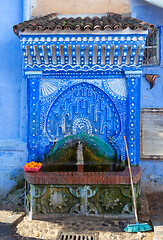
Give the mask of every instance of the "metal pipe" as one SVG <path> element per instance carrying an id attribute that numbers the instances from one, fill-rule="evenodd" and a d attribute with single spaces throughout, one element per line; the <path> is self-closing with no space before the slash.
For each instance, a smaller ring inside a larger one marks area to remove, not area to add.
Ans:
<path id="1" fill-rule="evenodd" d="M 83 172 L 84 168 L 84 158 L 83 147 L 83 143 L 80 141 L 78 141 L 78 143 L 76 155 L 77 163 L 76 162 L 77 166 L 77 171 L 79 172 Z"/>
<path id="2" fill-rule="evenodd" d="M 24 0 L 23 3 L 23 20 L 26 21 L 30 19 L 31 17 L 31 0 Z"/>
<path id="3" fill-rule="evenodd" d="M 78 141 L 77 151 L 76 155 L 77 161 L 77 165 L 83 165 L 84 164 L 83 153 L 83 143 L 80 141 Z"/>

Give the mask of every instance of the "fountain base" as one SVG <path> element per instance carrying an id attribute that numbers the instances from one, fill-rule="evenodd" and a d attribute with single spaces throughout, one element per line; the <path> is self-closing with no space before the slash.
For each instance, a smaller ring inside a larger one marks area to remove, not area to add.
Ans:
<path id="1" fill-rule="evenodd" d="M 45 213 L 47 218 L 55 214 L 68 214 L 93 215 L 110 217 L 114 218 L 118 217 L 125 218 L 133 217 L 134 215 L 129 173 L 128 168 L 120 172 L 44 172 L 40 171 L 36 173 L 28 172 L 25 173 L 26 187 L 26 199 L 25 203 L 27 212 L 31 219 L 36 219 L 45 218 Z M 138 200 L 140 189 L 140 184 L 141 170 L 139 166 L 132 168 L 134 186 L 137 200 Z"/>

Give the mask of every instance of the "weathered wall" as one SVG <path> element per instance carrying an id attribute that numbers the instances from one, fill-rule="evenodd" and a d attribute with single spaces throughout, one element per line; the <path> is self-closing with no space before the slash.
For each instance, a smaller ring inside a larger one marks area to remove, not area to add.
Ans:
<path id="1" fill-rule="evenodd" d="M 31 15 L 32 17 L 41 16 L 45 15 L 49 13 L 56 12 L 60 14 L 79 14 L 98 13 L 104 13 L 110 11 L 121 13 L 129 13 L 130 11 L 130 0 L 79 0 L 32 0 L 32 11 Z"/>
<path id="2" fill-rule="evenodd" d="M 143 0 L 132 0 L 131 3 L 132 12 L 132 16 L 153 24 L 157 27 L 160 27 L 160 66 L 150 67 L 145 67 L 143 70 L 143 75 L 148 74 L 158 74 L 160 77 L 156 79 L 154 88 L 149 91 L 150 85 L 143 76 L 142 78 L 141 85 L 141 108 L 163 108 L 163 46 L 163 37 L 162 33 L 163 23 L 163 9 L 155 6 Z M 147 160 L 141 160 L 142 176 L 142 185 L 145 191 L 163 191 L 163 160 Z M 160 141 L 163 141 L 163 138 L 160 138 Z"/>
<path id="3" fill-rule="evenodd" d="M 23 8 L 22 1 L 16 0 L 7 0 L 1 2 L 0 15 L 1 15 L 0 58 L 0 195 L 5 193 L 13 187 L 16 183 L 20 175 L 20 171 L 22 168 L 22 164 L 26 161 L 27 157 L 27 153 L 26 144 L 21 141 L 20 134 L 20 130 L 21 102 L 21 83 L 22 79 L 21 64 L 21 57 L 20 42 L 18 38 L 14 34 L 12 29 L 14 24 L 22 21 L 22 10 Z M 27 124 L 21 121 L 25 127 Z"/>

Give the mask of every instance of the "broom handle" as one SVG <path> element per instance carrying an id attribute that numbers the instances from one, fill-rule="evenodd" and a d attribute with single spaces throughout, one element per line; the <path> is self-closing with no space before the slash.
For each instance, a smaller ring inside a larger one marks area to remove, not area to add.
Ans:
<path id="1" fill-rule="evenodd" d="M 125 145 L 126 147 L 127 157 L 129 170 L 130 176 L 131 185 L 133 198 L 133 200 L 135 215 L 136 223 L 138 223 L 138 218 L 137 211 L 136 202 L 134 189 L 132 175 L 130 162 L 129 157 L 128 149 L 125 135 L 124 137 Z"/>

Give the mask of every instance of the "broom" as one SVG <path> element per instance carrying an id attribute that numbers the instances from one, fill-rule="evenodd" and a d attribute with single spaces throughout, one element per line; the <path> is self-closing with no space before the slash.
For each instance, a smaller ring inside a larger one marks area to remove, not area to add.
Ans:
<path id="1" fill-rule="evenodd" d="M 128 164 L 130 176 L 131 186 L 132 191 L 133 201 L 135 216 L 136 224 L 131 224 L 127 225 L 127 226 L 124 230 L 124 231 L 129 232 L 136 232 L 149 231 L 153 229 L 146 223 L 138 223 L 138 219 L 137 210 L 135 196 L 133 182 L 131 168 L 129 157 L 128 151 L 127 144 L 125 136 L 124 137 L 124 138 L 126 149 Z"/>

